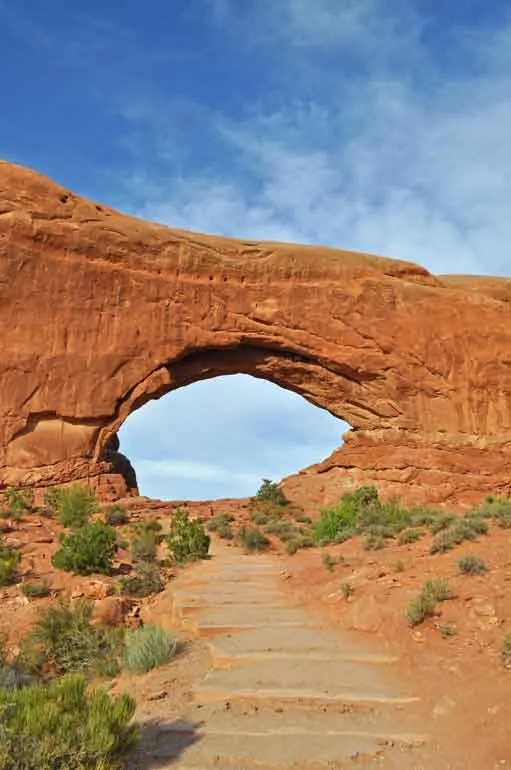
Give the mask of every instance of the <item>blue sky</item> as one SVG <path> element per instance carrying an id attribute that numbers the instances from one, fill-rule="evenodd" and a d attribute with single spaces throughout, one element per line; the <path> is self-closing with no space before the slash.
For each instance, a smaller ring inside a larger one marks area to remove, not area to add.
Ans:
<path id="1" fill-rule="evenodd" d="M 322 243 L 417 261 L 437 273 L 455 272 L 511 275 L 511 7 L 507 0 L 461 0 L 451 3 L 435 0 L 157 0 L 146 1 L 0 0 L 0 156 L 36 168 L 76 191 L 132 213 L 175 226 L 236 236 Z M 189 386 L 133 414 L 121 431 L 121 444 L 137 468 L 144 494 L 193 498 L 251 493 L 263 475 L 277 478 L 325 456 L 337 445 L 346 426 L 304 401 L 269 384 L 238 376 Z"/>

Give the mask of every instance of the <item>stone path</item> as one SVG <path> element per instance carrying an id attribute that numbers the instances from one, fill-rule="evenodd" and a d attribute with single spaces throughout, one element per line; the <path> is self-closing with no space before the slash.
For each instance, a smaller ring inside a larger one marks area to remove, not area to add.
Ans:
<path id="1" fill-rule="evenodd" d="M 207 640 L 214 664 L 205 679 L 196 686 L 188 713 L 161 733 L 154 748 L 152 768 L 175 768 L 186 770 L 318 770 L 372 765 L 395 770 L 431 770 L 431 765 L 422 764 L 421 754 L 428 737 L 415 731 L 417 699 L 396 680 L 395 660 L 361 651 L 351 637 L 345 637 L 321 627 L 320 620 L 290 605 L 281 590 L 281 563 L 271 555 L 246 556 L 236 549 L 217 544 L 213 558 L 187 571 L 175 582 L 174 606 L 177 619 Z"/>

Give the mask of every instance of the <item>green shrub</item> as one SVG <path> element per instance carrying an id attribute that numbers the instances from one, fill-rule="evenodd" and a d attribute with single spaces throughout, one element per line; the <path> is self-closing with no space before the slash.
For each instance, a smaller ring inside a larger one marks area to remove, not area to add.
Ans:
<path id="1" fill-rule="evenodd" d="M 16 521 L 20 521 L 23 514 L 32 510 L 33 502 L 33 492 L 30 490 L 20 490 L 13 488 L 5 491 L 3 498 L 4 509 L 3 510 L 3 514 Z"/>
<path id="2" fill-rule="evenodd" d="M 80 484 L 73 484 L 66 487 L 53 488 L 47 492 L 46 501 L 58 514 L 59 522 L 65 527 L 75 529 L 82 527 L 88 522 L 92 514 L 98 510 L 98 504 L 94 493 L 87 487 Z"/>
<path id="3" fill-rule="evenodd" d="M 457 632 L 455 627 L 451 624 L 445 623 L 439 623 L 437 627 L 442 638 L 442 639 L 446 639 L 456 635 Z"/>
<path id="4" fill-rule="evenodd" d="M 176 651 L 177 645 L 174 635 L 157 626 L 149 625 L 127 632 L 125 636 L 123 660 L 125 669 L 130 673 L 144 673 L 165 664 Z"/>
<path id="5" fill-rule="evenodd" d="M 346 601 L 348 599 L 353 595 L 354 591 L 353 586 L 347 581 L 343 581 L 340 586 L 341 594 Z"/>
<path id="6" fill-rule="evenodd" d="M 315 545 L 314 539 L 310 535 L 302 534 L 286 542 L 286 552 L 290 555 L 294 555 L 298 550 L 308 548 L 314 547 Z"/>
<path id="7" fill-rule="evenodd" d="M 207 522 L 206 529 L 211 532 L 218 532 L 219 529 L 229 526 L 235 521 L 235 517 L 230 514 L 216 514 Z"/>
<path id="8" fill-rule="evenodd" d="M 20 590 L 22 594 L 28 598 L 43 598 L 49 596 L 51 592 L 51 590 L 47 582 L 48 581 L 44 581 L 40 583 L 24 583 L 20 586 Z"/>
<path id="9" fill-rule="evenodd" d="M 267 479 L 263 479 L 260 487 L 256 494 L 255 498 L 251 498 L 255 502 L 261 502 L 270 503 L 277 506 L 286 506 L 288 503 L 284 493 L 278 484 Z"/>
<path id="10" fill-rule="evenodd" d="M 354 530 L 357 513 L 355 508 L 350 499 L 344 496 L 340 503 L 329 508 L 322 509 L 318 520 L 312 526 L 313 535 L 317 543 L 322 544 L 335 542 L 339 542 L 339 538 L 342 534 L 349 533 L 350 538 L 354 534 Z"/>
<path id="11" fill-rule="evenodd" d="M 333 572 L 334 569 L 337 563 L 337 561 L 330 553 L 326 552 L 322 554 L 322 561 L 323 565 L 329 572 Z"/>
<path id="12" fill-rule="evenodd" d="M 135 701 L 128 694 L 112 697 L 103 689 L 88 690 L 84 676 L 70 675 L 49 684 L 36 684 L 19 689 L 0 690 L 0 767 L 4 770 L 114 770 L 124 765 L 123 760 L 136 745 L 139 738 L 139 729 L 132 721 L 135 711 Z"/>
<path id="13" fill-rule="evenodd" d="M 163 587 L 159 565 L 146 562 L 138 562 L 135 566 L 135 574 L 126 577 L 122 577 L 119 582 L 121 592 L 132 597 L 143 598 L 161 592 Z"/>
<path id="14" fill-rule="evenodd" d="M 21 553 L 18 551 L 6 545 L 4 541 L 0 537 L 0 586 L 10 585 L 15 582 L 17 576 L 17 572 L 21 559 Z"/>
<path id="15" fill-rule="evenodd" d="M 247 552 L 256 552 L 265 550 L 271 545 L 269 540 L 259 529 L 244 526 L 239 529 L 238 536 L 241 543 Z"/>
<path id="16" fill-rule="evenodd" d="M 149 530 L 140 530 L 134 536 L 130 544 L 130 549 L 131 557 L 134 563 L 143 562 L 152 562 L 156 561 L 159 537 L 153 532 Z"/>
<path id="17" fill-rule="evenodd" d="M 310 525 L 313 521 L 311 517 L 301 512 L 297 512 L 294 516 L 295 521 L 299 523 Z"/>
<path id="18" fill-rule="evenodd" d="M 229 540 L 233 540 L 235 536 L 234 530 L 232 528 L 229 524 L 221 525 L 217 530 L 217 535 L 222 539 Z"/>
<path id="19" fill-rule="evenodd" d="M 279 520 L 273 520 L 269 522 L 265 529 L 266 533 L 278 537 L 282 542 L 286 542 L 296 537 L 297 531 L 293 524 L 289 521 L 284 519 Z"/>
<path id="20" fill-rule="evenodd" d="M 420 592 L 409 604 L 405 613 L 410 625 L 415 626 L 421 623 L 427 618 L 435 614 L 437 603 L 453 598 L 453 593 L 446 579 L 438 578 L 426 582 L 423 586 Z"/>
<path id="21" fill-rule="evenodd" d="M 22 663 L 30 670 L 40 672 L 50 672 L 56 676 L 79 671 L 90 675 L 112 675 L 117 672 L 120 637 L 117 632 L 92 626 L 93 603 L 80 599 L 73 606 L 67 601 L 51 604 L 43 609 L 37 619 L 32 631 L 26 640 L 21 656 Z"/>
<path id="22" fill-rule="evenodd" d="M 55 568 L 85 576 L 95 573 L 110 574 L 113 560 L 117 546 L 117 538 L 115 530 L 103 522 L 97 521 L 86 525 L 67 535 L 63 534 L 60 539 L 61 545 L 59 549 L 52 557 L 52 564 Z"/>
<path id="23" fill-rule="evenodd" d="M 435 535 L 446 529 L 451 526 L 456 517 L 452 514 L 440 514 L 435 518 L 431 522 L 429 528 L 432 535 Z"/>
<path id="24" fill-rule="evenodd" d="M 170 526 L 170 531 L 166 539 L 167 544 L 172 560 L 178 564 L 206 558 L 208 554 L 210 542 L 210 537 L 206 534 L 202 520 L 198 518 L 192 520 L 186 510 L 179 508 L 172 514 Z"/>
<path id="25" fill-rule="evenodd" d="M 411 544 L 417 541 L 425 534 L 423 529 L 417 528 L 410 528 L 402 531 L 399 536 L 398 541 L 399 545 Z"/>
<path id="26" fill-rule="evenodd" d="M 372 525 L 366 532 L 363 542 L 363 546 L 364 550 L 380 550 L 387 544 L 387 540 L 391 537 L 386 528 L 382 526 Z"/>
<path id="27" fill-rule="evenodd" d="M 487 569 L 487 567 L 484 561 L 478 557 L 473 555 L 468 555 L 461 557 L 458 561 L 458 567 L 461 573 L 468 575 L 476 575 L 484 573 Z"/>
<path id="28" fill-rule="evenodd" d="M 511 633 L 508 633 L 504 638 L 501 645 L 501 658 L 503 665 L 507 668 L 511 668 Z"/>
<path id="29" fill-rule="evenodd" d="M 270 521 L 271 517 L 270 513 L 263 512 L 256 509 L 251 512 L 250 517 L 252 522 L 258 526 L 264 526 Z"/>
<path id="30" fill-rule="evenodd" d="M 300 549 L 299 540 L 297 539 L 291 539 L 286 543 L 286 547 L 285 549 L 287 554 L 290 555 L 294 555 Z"/>
<path id="31" fill-rule="evenodd" d="M 127 524 L 129 521 L 129 515 L 127 510 L 123 506 L 116 504 L 106 506 L 104 510 L 104 515 L 105 523 L 112 526 Z"/>
<path id="32" fill-rule="evenodd" d="M 481 518 L 473 517 L 466 517 L 462 518 L 455 518 L 448 528 L 441 531 L 436 535 L 431 546 L 430 552 L 433 554 L 446 552 L 465 541 L 472 541 L 477 539 L 478 535 L 487 533 L 488 529 L 487 523 Z"/>

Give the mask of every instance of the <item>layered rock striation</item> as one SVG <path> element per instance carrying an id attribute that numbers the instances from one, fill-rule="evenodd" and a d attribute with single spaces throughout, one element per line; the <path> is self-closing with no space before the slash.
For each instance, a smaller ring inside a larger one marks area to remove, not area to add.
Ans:
<path id="1" fill-rule="evenodd" d="M 0 480 L 2 484 L 44 486 L 84 478 L 114 496 L 137 486 L 131 470 L 111 462 L 116 433 L 129 414 L 148 401 L 192 382 L 223 374 L 246 373 L 275 382 L 351 424 L 345 444 L 323 462 L 285 481 L 289 495 L 308 495 L 315 505 L 331 501 L 348 485 L 374 480 L 384 492 L 415 501 L 472 501 L 489 492 L 511 493 L 511 280 L 458 276 L 436 276 L 412 263 L 321 247 L 228 239 L 177 230 L 132 218 L 80 197 L 36 172 L 0 161 L 0 318 L 4 332 L 0 372 Z"/>

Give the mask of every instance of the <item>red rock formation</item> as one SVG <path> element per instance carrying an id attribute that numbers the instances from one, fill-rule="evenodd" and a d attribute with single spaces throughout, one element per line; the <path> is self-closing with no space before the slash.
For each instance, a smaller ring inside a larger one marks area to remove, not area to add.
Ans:
<path id="1" fill-rule="evenodd" d="M 127 416 L 141 405 L 187 383 L 227 373 L 243 372 L 277 382 L 353 425 L 346 444 L 323 463 L 287 480 L 287 491 L 325 502 L 353 481 L 376 480 L 385 492 L 396 492 L 408 498 L 446 500 L 455 495 L 469 501 L 489 491 L 511 492 L 511 415 L 510 316 L 511 280 L 436 276 L 411 263 L 318 247 L 234 240 L 180 231 L 131 218 L 79 197 L 37 173 L 8 163 L 0 163 L 0 313 L 4 334 L 0 374 L 0 478 L 4 484 L 47 485 L 71 480 L 100 478 L 112 496 L 122 491 L 119 474 L 108 477 L 110 462 L 104 451 Z"/>

